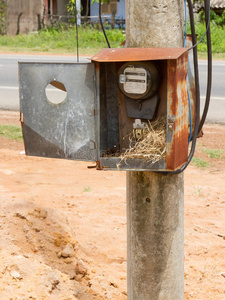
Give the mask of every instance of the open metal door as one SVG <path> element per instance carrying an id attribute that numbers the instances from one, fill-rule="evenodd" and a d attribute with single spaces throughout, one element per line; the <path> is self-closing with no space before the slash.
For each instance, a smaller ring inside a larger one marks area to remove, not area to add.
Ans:
<path id="1" fill-rule="evenodd" d="M 95 69 L 94 64 L 90 63 L 81 64 L 73 63 L 19 63 L 20 103 L 21 119 L 26 155 L 78 160 L 93 161 L 97 161 L 97 144 L 96 129 L 97 121 L 96 112 L 98 100 L 96 90 Z M 65 96 L 58 101 L 57 96 L 60 90 L 64 90 Z M 54 93 L 54 86 L 60 88 Z M 51 92 L 55 95 L 51 100 Z M 49 90 L 48 85 L 51 84 Z"/>

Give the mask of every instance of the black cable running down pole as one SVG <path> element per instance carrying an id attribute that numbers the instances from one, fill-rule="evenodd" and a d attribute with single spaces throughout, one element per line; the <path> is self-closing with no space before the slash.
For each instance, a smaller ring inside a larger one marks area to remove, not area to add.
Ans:
<path id="1" fill-rule="evenodd" d="M 197 47 L 193 47 L 193 55 L 194 63 L 195 69 L 194 67 L 195 76 L 196 96 L 196 110 L 195 123 L 194 130 L 192 138 L 192 144 L 190 152 L 188 158 L 187 162 L 179 169 L 175 171 L 170 172 L 166 172 L 166 174 L 178 174 L 184 171 L 190 163 L 193 157 L 195 150 L 199 124 L 200 106 L 200 92 L 199 79 L 198 62 L 197 51 Z M 192 37 L 192 42 L 194 46 L 196 43 L 196 38 L 194 21 L 194 17 L 192 1 L 188 0 L 189 13 L 190 17 L 190 21 Z"/>
<path id="2" fill-rule="evenodd" d="M 208 71 L 207 80 L 207 90 L 206 95 L 205 104 L 203 112 L 199 126 L 198 131 L 199 132 L 200 132 L 205 122 L 209 107 L 211 94 L 212 80 L 212 55 L 211 42 L 210 23 L 210 0 L 204 0 L 205 8 L 205 19 L 207 31 L 207 46 L 208 52 L 207 50 L 208 62 L 208 68 L 207 73 Z"/>
<path id="3" fill-rule="evenodd" d="M 78 26 L 77 22 L 78 24 L 77 19 L 77 4 L 76 0 L 75 1 L 75 17 L 76 29 L 76 33 L 77 47 L 77 62 L 79 62 L 79 43 L 78 30 Z"/>
<path id="4" fill-rule="evenodd" d="M 112 48 L 111 47 L 106 34 L 102 21 L 101 12 L 101 0 L 99 0 L 99 20 L 103 33 L 105 37 L 106 43 L 107 41 L 108 48 Z"/>
<path id="5" fill-rule="evenodd" d="M 185 164 L 179 169 L 173 172 L 169 172 L 165 174 L 178 174 L 184 171 L 189 164 L 194 154 L 195 150 L 197 136 L 199 132 L 200 132 L 205 121 L 209 106 L 210 100 L 212 80 L 212 56 L 211 45 L 210 22 L 210 0 L 204 0 L 205 7 L 206 29 L 207 38 L 208 58 L 208 73 L 207 88 L 206 99 L 203 114 L 200 122 L 199 123 L 200 107 L 200 95 L 199 76 L 198 67 L 197 48 L 197 44 L 195 32 L 194 18 L 192 1 L 188 0 L 190 19 L 192 37 L 192 41 L 194 46 L 189 49 L 193 49 L 194 63 L 195 76 L 196 94 L 196 112 L 194 132 L 192 138 L 192 145 L 191 150 L 189 154 L 187 163 Z"/>

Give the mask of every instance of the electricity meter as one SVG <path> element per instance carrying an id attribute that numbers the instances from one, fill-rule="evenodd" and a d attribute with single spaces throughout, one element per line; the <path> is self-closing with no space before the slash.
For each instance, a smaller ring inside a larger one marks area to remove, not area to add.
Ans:
<path id="1" fill-rule="evenodd" d="M 121 66 L 118 73 L 118 80 L 119 80 L 118 84 L 121 92 L 126 96 L 132 99 L 145 99 L 149 98 L 156 93 L 159 87 L 160 83 L 160 75 L 158 70 L 156 66 L 151 62 L 128 62 Z"/>

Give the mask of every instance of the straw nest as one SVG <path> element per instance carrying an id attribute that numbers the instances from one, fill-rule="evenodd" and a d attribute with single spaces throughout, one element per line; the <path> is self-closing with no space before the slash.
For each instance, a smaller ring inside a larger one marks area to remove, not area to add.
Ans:
<path id="1" fill-rule="evenodd" d="M 131 158 L 145 159 L 150 162 L 155 163 L 161 159 L 165 159 L 166 155 L 166 116 L 160 116 L 154 122 L 149 122 L 144 125 L 142 137 L 141 139 L 137 140 L 135 136 L 135 130 L 127 136 L 129 139 L 130 145 L 128 149 L 120 156 L 121 160 L 118 166 L 118 169 L 123 160 L 126 164 L 126 159 Z"/>

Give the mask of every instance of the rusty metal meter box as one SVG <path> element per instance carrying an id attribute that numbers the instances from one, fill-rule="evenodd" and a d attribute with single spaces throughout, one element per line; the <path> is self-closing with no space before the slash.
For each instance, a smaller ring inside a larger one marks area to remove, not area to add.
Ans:
<path id="1" fill-rule="evenodd" d="M 188 138 L 189 132 L 187 83 L 188 55 L 185 48 L 125 48 L 121 49 L 104 49 L 91 58 L 91 62 L 87 63 L 19 63 L 20 101 L 21 119 L 26 155 L 89 161 L 96 161 L 98 169 L 114 170 L 173 171 L 177 169 L 187 161 L 188 155 Z M 60 91 L 64 93 L 63 98 L 57 102 L 57 95 Z M 55 94 L 53 88 L 57 88 L 56 96 L 50 97 Z M 160 139 L 156 134 L 159 130 Z"/>

